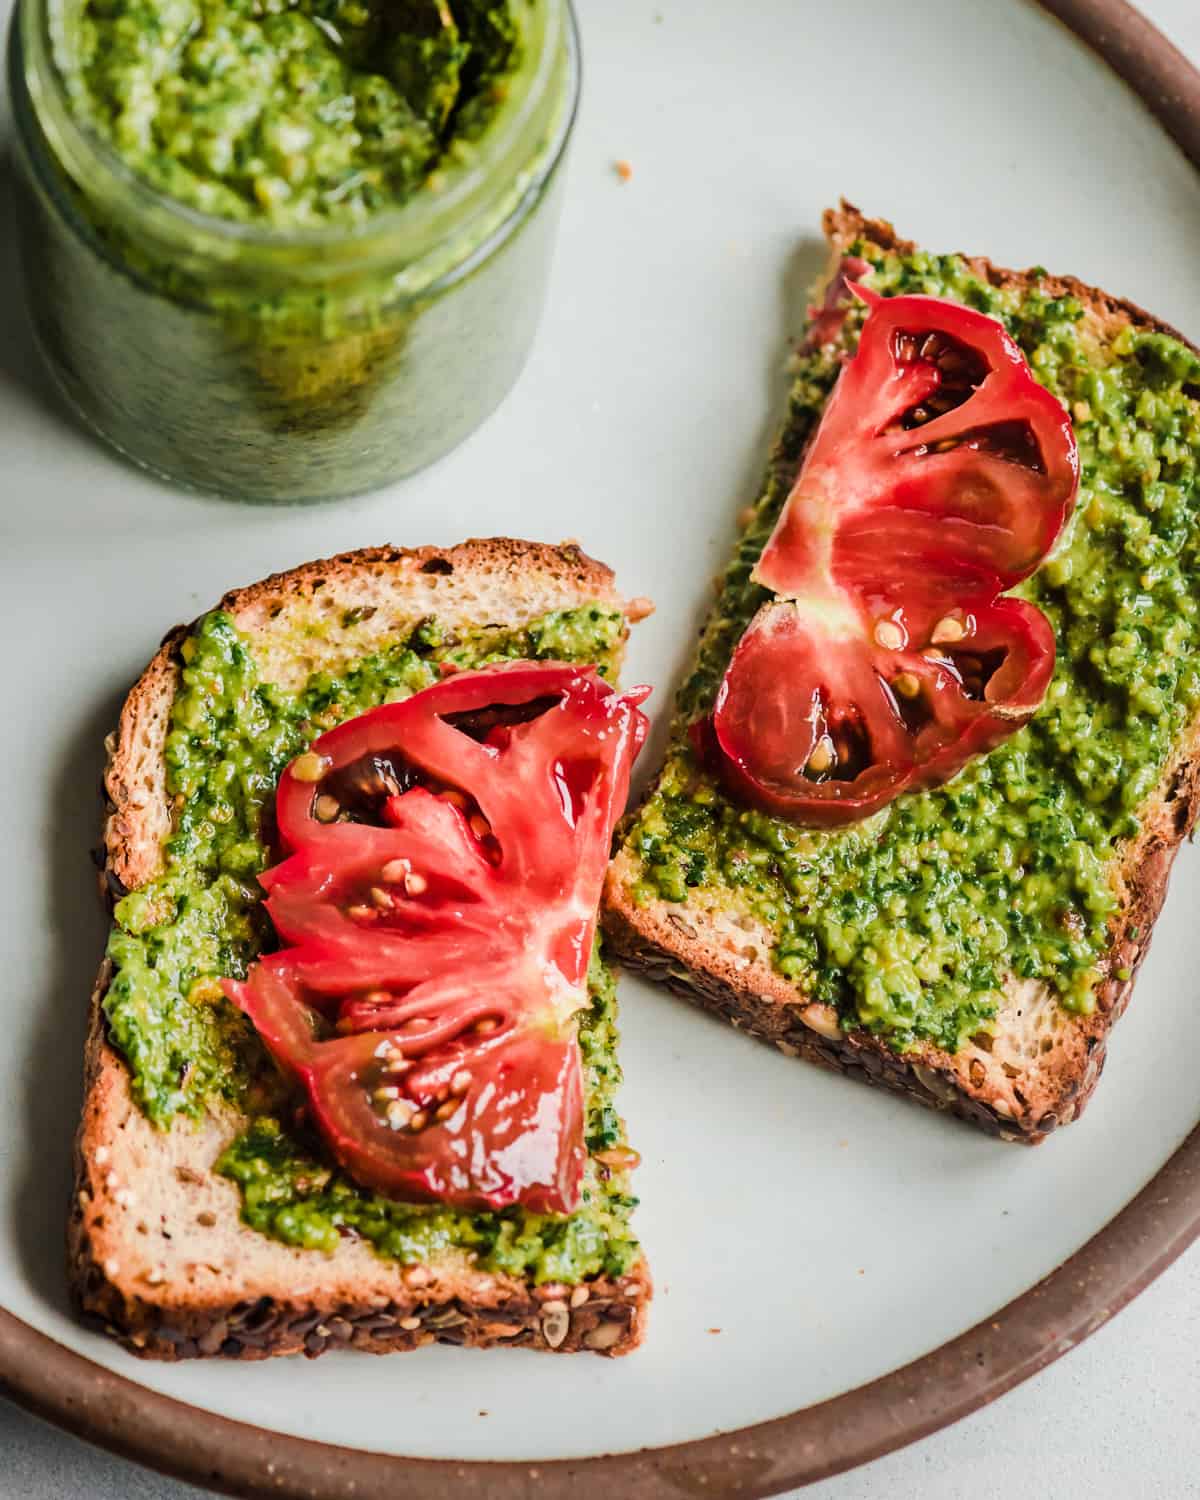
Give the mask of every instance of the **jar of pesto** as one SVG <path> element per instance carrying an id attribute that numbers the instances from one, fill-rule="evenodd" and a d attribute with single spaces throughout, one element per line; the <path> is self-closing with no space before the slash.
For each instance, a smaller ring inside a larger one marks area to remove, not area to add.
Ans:
<path id="1" fill-rule="evenodd" d="M 17 140 L 19 226 L 28 304 L 43 355 L 72 404 L 94 430 L 133 461 L 183 486 L 253 501 L 314 501 L 372 489 L 430 463 L 464 439 L 502 400 L 524 364 L 540 314 L 557 214 L 556 189 L 579 89 L 578 43 L 568 0 L 20 0 L 8 46 Z"/>

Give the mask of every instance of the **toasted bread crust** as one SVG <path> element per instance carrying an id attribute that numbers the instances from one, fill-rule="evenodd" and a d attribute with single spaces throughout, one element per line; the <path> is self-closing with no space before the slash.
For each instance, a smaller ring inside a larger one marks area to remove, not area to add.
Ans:
<path id="1" fill-rule="evenodd" d="M 237 1187 L 211 1172 L 212 1163 L 245 1122 L 234 1110 L 157 1130 L 132 1098 L 128 1066 L 107 1040 L 102 1005 L 111 971 L 106 960 L 94 984 L 85 1052 L 84 1104 L 75 1147 L 75 1185 L 68 1228 L 69 1276 L 76 1309 L 141 1357 L 170 1360 L 209 1355 L 248 1359 L 350 1346 L 378 1354 L 437 1342 L 625 1354 L 641 1341 L 652 1286 L 644 1260 L 622 1278 L 596 1278 L 577 1290 L 478 1271 L 463 1257 L 407 1268 L 375 1254 L 365 1242 L 347 1239 L 333 1256 L 289 1247 L 241 1225 Z M 296 616 L 370 602 L 367 630 L 342 643 L 348 659 L 434 610 L 446 622 L 518 624 L 552 610 L 594 601 L 621 605 L 611 571 L 568 543 L 557 547 L 498 538 L 470 541 L 450 549 L 370 549 L 308 564 L 227 594 L 222 602 L 256 649 L 269 654 L 274 636 L 284 640 Z M 162 752 L 179 669 L 175 652 L 188 627 L 174 629 L 126 699 L 117 732 L 107 741 L 104 893 L 109 902 L 157 875 L 171 818 Z"/>
<path id="2" fill-rule="evenodd" d="M 1131 301 L 1090 286 L 1071 276 L 1049 275 L 1031 269 L 1020 271 L 997 267 L 988 258 L 960 253 L 960 257 L 979 278 L 996 287 L 1026 288 L 1035 283 L 1053 297 L 1073 296 L 1095 317 L 1117 326 L 1127 323 L 1163 333 L 1190 347 L 1196 347 L 1176 329 Z M 869 218 L 843 199 L 838 209 L 826 209 L 822 222 L 825 235 L 837 259 L 857 240 L 864 239 L 884 250 L 906 255 L 919 248 L 915 242 L 901 238 L 887 220 Z"/>
<path id="3" fill-rule="evenodd" d="M 731 920 L 700 895 L 686 903 L 637 902 L 635 862 L 622 850 L 609 870 L 604 907 L 604 924 L 622 961 L 785 1052 L 904 1094 L 931 1108 L 946 1111 L 1004 1139 L 1033 1144 L 1081 1114 L 1100 1077 L 1110 1031 L 1126 1006 L 1164 898 L 1173 858 L 1200 811 L 1200 719 L 1185 736 L 1146 809 L 1139 834 L 1124 850 L 1113 878 L 1121 898 L 1093 1014 L 1067 1013 L 1042 986 L 1011 980 L 1006 987 L 994 1037 L 978 1036 L 953 1055 L 926 1043 L 900 1054 L 863 1029 L 843 1032 L 831 1008 L 818 1004 L 770 965 L 770 936 L 761 926 Z M 1101 334 L 1127 323 L 1157 329 L 1185 342 L 1175 330 L 1131 304 L 1069 278 L 1000 269 L 981 258 L 966 258 L 974 272 L 996 286 L 1028 287 L 1035 282 L 1052 295 L 1077 297 Z M 916 247 L 898 238 L 888 222 L 868 219 L 846 202 L 823 217 L 835 264 L 857 239 L 903 253 Z"/>

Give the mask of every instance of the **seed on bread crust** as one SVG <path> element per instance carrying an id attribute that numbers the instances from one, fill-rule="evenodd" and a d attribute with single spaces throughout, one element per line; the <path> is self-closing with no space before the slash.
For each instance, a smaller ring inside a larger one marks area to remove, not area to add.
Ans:
<path id="1" fill-rule="evenodd" d="M 807 1027 L 832 1040 L 840 1038 L 842 1031 L 837 1011 L 832 1005 L 815 1002 L 799 1009 L 797 1013 Z"/>
<path id="2" fill-rule="evenodd" d="M 600 1323 L 584 1335 L 583 1344 L 590 1349 L 598 1351 L 611 1349 L 621 1338 L 625 1330 L 625 1325 L 608 1319 Z"/>
<path id="3" fill-rule="evenodd" d="M 570 1315 L 565 1302 L 552 1302 L 544 1306 L 541 1324 L 542 1333 L 546 1343 L 552 1349 L 558 1349 L 566 1339 L 570 1325 Z"/>

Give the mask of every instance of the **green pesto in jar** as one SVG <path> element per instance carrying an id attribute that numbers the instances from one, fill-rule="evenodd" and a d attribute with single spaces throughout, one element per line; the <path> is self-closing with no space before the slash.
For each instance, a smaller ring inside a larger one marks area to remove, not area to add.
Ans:
<path id="1" fill-rule="evenodd" d="M 293 229 L 355 223 L 409 200 L 445 156 L 479 133 L 503 94 L 505 76 L 516 62 L 519 35 L 507 0 L 191 0 L 84 0 L 78 28 L 78 56 L 71 89 L 75 108 L 149 185 L 179 202 L 219 218 Z"/>
<path id="2" fill-rule="evenodd" d="M 442 662 L 466 668 L 517 658 L 591 662 L 612 677 L 625 627 L 620 611 L 597 604 L 541 616 L 517 632 L 491 628 L 450 635 L 433 618 L 338 674 L 317 671 L 297 693 L 261 679 L 252 652 L 226 613 L 207 615 L 181 645 L 182 669 L 166 742 L 167 788 L 178 808 L 159 877 L 117 902 L 108 954 L 115 968 L 104 1003 L 110 1036 L 130 1064 L 133 1097 L 157 1126 L 228 1103 L 252 1119 L 216 1165 L 242 1188 L 244 1222 L 291 1245 L 331 1251 L 343 1236 L 360 1235 L 382 1253 L 412 1264 L 451 1250 L 467 1252 L 484 1268 L 547 1280 L 577 1281 L 600 1273 L 622 1274 L 638 1255 L 629 1220 L 634 1205 L 627 1174 L 589 1159 L 580 1209 L 568 1217 L 538 1216 L 517 1209 L 473 1214 L 401 1203 L 364 1190 L 323 1160 L 320 1143 L 297 1129 L 286 1089 L 245 1017 L 222 997 L 217 980 L 241 976 L 272 938 L 256 877 L 269 861 L 260 826 L 283 767 L 327 727 L 380 704 L 402 699 L 438 680 Z M 623 1143 L 623 1126 L 614 1106 L 617 1086 L 615 989 L 598 949 L 589 970 L 589 1006 L 580 1013 L 579 1034 L 584 1063 L 587 1142 L 592 1154 Z M 348 631 L 358 623 L 352 610 L 340 624 Z"/>
<path id="3" fill-rule="evenodd" d="M 1138 810 L 1165 777 L 1173 743 L 1200 706 L 1200 358 L 1176 339 L 1156 331 L 1100 330 L 1076 300 L 1031 288 L 991 286 L 958 257 L 892 253 L 864 242 L 852 248 L 872 265 L 871 285 L 885 294 L 924 293 L 963 302 L 1000 319 L 1024 350 L 1035 376 L 1071 410 L 1080 452 L 1081 483 L 1075 516 L 1049 560 L 1018 590 L 1049 616 L 1057 636 L 1058 665 L 1044 704 L 1030 724 L 941 789 L 904 797 L 861 825 L 833 833 L 804 829 L 730 801 L 697 762 L 686 739 L 687 725 L 709 711 L 732 649 L 767 594 L 749 576 L 788 494 L 801 452 L 862 323 L 862 310 L 852 311 L 837 345 L 798 355 L 786 424 L 756 510 L 725 576 L 721 600 L 703 635 L 696 665 L 682 688 L 665 772 L 623 838 L 635 862 L 637 900 L 705 903 L 760 920 L 771 933 L 773 966 L 812 997 L 836 1007 L 844 1028 L 864 1027 L 900 1050 L 927 1040 L 952 1051 L 994 1018 L 1006 976 L 1044 981 L 1067 1009 L 1088 1012 L 1105 969 L 1109 922 L 1115 911 L 1114 860 L 1139 827 Z"/>
<path id="4" fill-rule="evenodd" d="M 557 221 L 562 165 L 579 91 L 578 47 L 567 0 L 19 0 L 7 59 L 14 110 L 17 221 L 27 301 L 37 340 L 53 373 L 84 420 L 119 451 L 175 484 L 255 502 L 306 503 L 367 491 L 419 470 L 457 445 L 495 409 L 520 374 L 538 326 Z"/>

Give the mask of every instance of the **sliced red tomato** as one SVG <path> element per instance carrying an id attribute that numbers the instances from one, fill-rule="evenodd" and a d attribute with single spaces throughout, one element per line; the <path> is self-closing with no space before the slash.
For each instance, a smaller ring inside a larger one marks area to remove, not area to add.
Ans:
<path id="1" fill-rule="evenodd" d="M 855 284 L 853 291 L 870 305 L 857 353 L 844 367 L 782 513 L 752 576 L 777 597 L 760 610 L 736 648 L 714 705 L 710 736 L 724 775 L 738 795 L 798 822 L 834 826 L 867 817 L 905 791 L 942 783 L 1013 732 L 1039 707 L 1053 671 L 1055 646 L 1051 625 L 1032 605 L 999 596 L 1038 567 L 1070 515 L 1078 484 L 1078 456 L 1069 418 L 1060 403 L 1035 381 L 1017 345 L 996 320 L 952 302 L 917 295 L 884 299 Z"/>
<path id="2" fill-rule="evenodd" d="M 869 596 L 882 585 L 898 601 L 931 585 L 950 601 L 973 580 L 994 596 L 1030 574 L 1051 548 L 1072 508 L 1078 480 L 1078 457 L 1070 418 L 1058 399 L 1035 381 L 1020 349 L 997 320 L 958 304 L 926 296 L 883 298 L 855 283 L 854 292 L 870 306 L 857 353 L 842 370 L 783 513 L 754 570 L 755 579 L 779 595 L 798 596 L 839 586 Z"/>
<path id="3" fill-rule="evenodd" d="M 245 982 L 225 981 L 225 991 L 251 1018 L 274 1057 L 307 1091 L 311 1114 L 337 1160 L 361 1183 L 394 1196 L 479 1210 L 520 1203 L 534 1211 L 564 1213 L 577 1207 L 584 1161 L 582 1073 L 573 1016 L 586 999 L 586 977 L 613 828 L 626 800 L 630 768 L 645 736 L 644 689 L 619 696 L 591 670 L 550 663 L 516 663 L 453 676 L 407 700 L 366 713 L 325 734 L 284 772 L 277 795 L 277 823 L 287 858 L 263 875 L 268 910 L 286 947 L 256 963 Z"/>
<path id="4" fill-rule="evenodd" d="M 1002 599 L 967 616 L 969 636 L 959 645 L 921 651 L 885 649 L 864 638 L 857 625 L 842 631 L 828 617 L 788 600 L 764 606 L 740 641 L 718 694 L 713 716 L 726 780 L 742 797 L 777 814 L 815 826 L 836 826 L 866 818 L 905 792 L 940 784 L 958 772 L 971 756 L 993 749 L 1038 708 L 1053 670 L 1055 638 L 1046 618 L 1024 600 Z"/>

